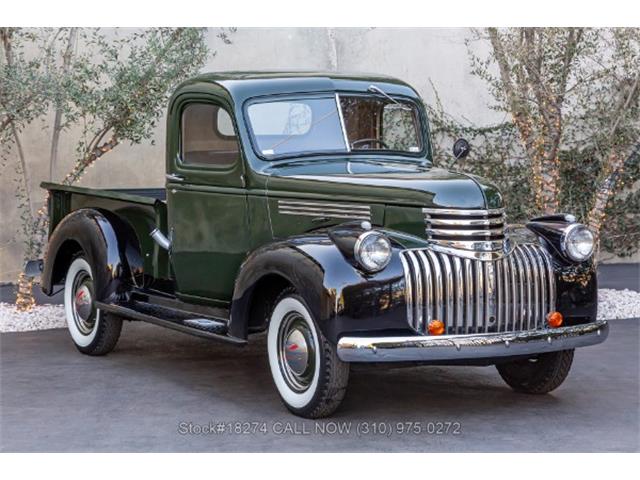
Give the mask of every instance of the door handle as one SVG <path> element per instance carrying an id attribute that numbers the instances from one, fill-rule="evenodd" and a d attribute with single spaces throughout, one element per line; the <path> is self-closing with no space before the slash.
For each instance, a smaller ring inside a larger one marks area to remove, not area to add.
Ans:
<path id="1" fill-rule="evenodd" d="M 177 174 L 166 174 L 165 176 L 168 181 L 172 181 L 181 182 L 185 180 L 184 176 Z"/>

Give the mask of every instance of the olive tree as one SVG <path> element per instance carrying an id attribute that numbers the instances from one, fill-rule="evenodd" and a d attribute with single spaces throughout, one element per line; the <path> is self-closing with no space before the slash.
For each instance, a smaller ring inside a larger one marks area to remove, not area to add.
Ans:
<path id="1" fill-rule="evenodd" d="M 2 51 L 0 58 L 0 163 L 2 175 L 7 176 L 12 173 L 6 167 L 13 153 L 18 157 L 14 169 L 15 175 L 13 179 L 21 224 L 20 233 L 24 239 L 25 256 L 38 255 L 41 251 L 39 238 L 44 230 L 43 218 L 35 209 L 33 196 L 30 187 L 30 172 L 20 137 L 25 126 L 46 114 L 55 88 L 50 35 L 53 29 L 44 29 L 39 32 L 15 28 L 1 27 L 0 32 L 0 44 Z M 19 308 L 28 309 L 33 305 L 30 289 L 30 283 L 22 273 L 19 278 L 20 292 L 29 292 L 19 304 Z M 24 50 L 30 45 L 36 45 L 38 54 L 30 58 Z"/>
<path id="2" fill-rule="evenodd" d="M 459 167 L 493 178 L 508 196 L 507 206 L 512 217 L 523 220 L 527 216 L 564 211 L 574 211 L 583 222 L 588 223 L 606 250 L 619 255 L 628 255 L 637 251 L 640 237 L 640 192 L 632 185 L 639 179 L 640 107 L 640 29 L 532 28 L 487 29 L 475 31 L 468 43 L 473 74 L 484 80 L 494 100 L 493 108 L 505 114 L 507 120 L 503 124 L 482 128 L 449 118 L 438 103 L 430 107 L 436 138 L 449 140 L 456 135 L 470 136 L 475 150 Z M 488 56 L 478 56 L 473 49 L 476 41 L 486 41 L 490 47 Z M 442 161 L 451 161 L 443 149 L 435 149 Z"/>
<path id="3" fill-rule="evenodd" d="M 106 35 L 101 29 L 65 29 L 48 44 L 47 58 L 55 58 L 54 67 L 48 69 L 47 83 L 50 87 L 42 91 L 39 110 L 34 107 L 19 125 L 25 124 L 46 113 L 48 105 L 55 110 L 52 129 L 50 176 L 55 176 L 58 139 L 61 131 L 79 126 L 81 131 L 77 141 L 75 165 L 62 179 L 62 183 L 70 185 L 79 181 L 87 168 L 104 158 L 107 153 L 125 142 L 135 144 L 150 139 L 163 113 L 169 95 L 177 83 L 198 72 L 210 54 L 205 38 L 206 30 L 193 28 L 153 28 L 124 34 Z M 26 219 L 31 226 L 25 230 L 28 245 L 25 249 L 25 258 L 35 258 L 41 255 L 46 239 L 47 211 L 43 208 Z M 30 281 L 22 275 L 19 280 L 19 293 L 18 308 L 28 308 L 32 305 Z M 22 83 L 22 92 L 17 84 L 15 89 L 24 97 L 29 98 L 29 91 L 35 91 L 40 80 Z M 218 36 L 225 44 L 230 43 L 227 30 L 221 30 Z M 3 122 L 15 123 L 18 116 L 10 117 L 3 113 Z M 28 40 L 33 41 L 43 31 L 35 31 Z M 13 145 L 19 145 L 19 136 L 13 136 Z M 12 116 L 17 107 L 6 111 Z M 32 61 L 21 58 L 26 66 Z M 3 68 L 1 82 L 5 83 Z"/>

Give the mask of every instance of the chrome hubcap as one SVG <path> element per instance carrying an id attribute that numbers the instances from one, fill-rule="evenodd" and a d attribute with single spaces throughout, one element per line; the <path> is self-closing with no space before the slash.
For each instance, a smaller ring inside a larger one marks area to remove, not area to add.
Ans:
<path id="1" fill-rule="evenodd" d="M 315 369 L 315 352 L 312 333 L 304 319 L 296 312 L 289 312 L 281 324 L 278 336 L 279 350 L 279 364 L 284 377 L 289 387 L 296 391 L 301 392 L 306 390 L 312 382 Z"/>
<path id="2" fill-rule="evenodd" d="M 93 302 L 93 283 L 91 277 L 85 272 L 79 272 L 74 281 L 73 298 L 73 313 L 74 321 L 78 329 L 82 334 L 87 335 L 92 331 L 95 325 L 96 314 Z"/>

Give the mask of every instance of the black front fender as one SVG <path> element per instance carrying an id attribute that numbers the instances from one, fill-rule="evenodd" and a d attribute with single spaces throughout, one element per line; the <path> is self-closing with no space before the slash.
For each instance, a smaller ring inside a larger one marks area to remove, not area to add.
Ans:
<path id="1" fill-rule="evenodd" d="M 326 234 L 315 234 L 310 236 L 297 237 L 262 247 L 252 253 L 243 264 L 236 280 L 231 311 L 230 334 L 245 339 L 248 333 L 248 321 L 256 287 L 265 284 L 260 281 L 268 276 L 283 278 L 303 297 L 326 338 L 335 344 L 340 335 L 347 332 L 351 333 L 390 330 L 408 330 L 404 292 L 404 277 L 398 249 L 394 247 L 392 259 L 386 269 L 374 274 L 366 274 L 350 263 Z"/>
<path id="2" fill-rule="evenodd" d="M 137 239 L 130 225 L 111 212 L 100 211 L 95 209 L 80 209 L 71 213 L 61 220 L 50 236 L 41 279 L 41 288 L 45 294 L 51 295 L 54 285 L 62 281 L 71 262 L 77 254 L 83 254 L 92 267 L 97 299 L 104 302 L 118 302 L 143 274 L 143 263 Z"/>

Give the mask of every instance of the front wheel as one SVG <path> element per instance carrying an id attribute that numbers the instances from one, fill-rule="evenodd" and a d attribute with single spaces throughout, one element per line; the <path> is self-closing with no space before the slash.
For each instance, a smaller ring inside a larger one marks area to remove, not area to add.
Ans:
<path id="1" fill-rule="evenodd" d="M 102 311 L 95 306 L 96 297 L 92 269 L 88 262 L 82 255 L 73 260 L 68 270 L 65 282 L 64 297 L 65 311 L 68 329 L 75 345 L 80 352 L 90 355 L 104 355 L 113 350 L 119 338 L 122 326 L 122 319 Z"/>
<path id="2" fill-rule="evenodd" d="M 277 300 L 270 316 L 267 342 L 270 368 L 277 389 L 283 402 L 292 413 L 307 418 L 318 418 L 330 415 L 337 409 L 345 395 L 349 374 L 349 365 L 338 358 L 335 347 L 326 340 L 317 326 L 303 299 L 291 290 L 287 290 Z"/>
<path id="3" fill-rule="evenodd" d="M 536 357 L 522 360 L 518 360 L 506 363 L 496 365 L 499 373 L 505 382 L 516 391 L 524 393 L 535 394 L 546 394 L 559 387 L 567 377 L 571 367 L 574 355 L 574 349 L 541 354 Z"/>

